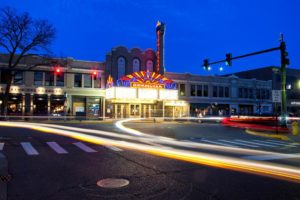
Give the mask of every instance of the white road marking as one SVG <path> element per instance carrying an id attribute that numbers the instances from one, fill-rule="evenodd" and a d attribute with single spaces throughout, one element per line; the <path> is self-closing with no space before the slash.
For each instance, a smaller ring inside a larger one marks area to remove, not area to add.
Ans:
<path id="1" fill-rule="evenodd" d="M 0 143 L 0 150 L 1 152 L 4 148 L 4 143 Z"/>
<path id="2" fill-rule="evenodd" d="M 268 140 L 266 141 L 272 142 L 278 144 L 280 144 L 285 145 L 290 143 L 288 142 L 281 141 L 273 140 Z"/>
<path id="3" fill-rule="evenodd" d="M 204 139 L 200 140 L 208 143 L 220 145 L 225 146 L 234 147 L 238 147 L 236 146 L 227 144 L 219 142 L 212 141 Z"/>
<path id="4" fill-rule="evenodd" d="M 116 151 L 118 152 L 123 151 L 123 150 L 117 147 L 113 146 L 104 146 L 107 148 L 111 150 Z"/>
<path id="5" fill-rule="evenodd" d="M 244 158 L 252 160 L 257 160 L 261 161 L 270 160 L 277 160 L 281 159 L 294 158 L 299 158 L 300 156 L 300 154 L 298 153 L 296 154 L 280 154 L 270 155 L 266 155 L 250 156 L 246 156 L 242 158 Z"/>
<path id="6" fill-rule="evenodd" d="M 233 141 L 221 140 L 218 141 L 221 141 L 234 144 L 246 146 L 251 147 L 259 147 L 255 145 L 253 145 L 247 144 L 239 142 L 234 141 L 236 142 Z"/>
<path id="7" fill-rule="evenodd" d="M 61 154 L 67 154 L 68 152 L 55 142 L 46 142 L 56 153 Z"/>
<path id="8" fill-rule="evenodd" d="M 285 144 L 280 144 L 267 141 L 256 140 L 252 140 L 255 141 L 259 142 L 273 145 L 280 146 L 284 145 Z"/>
<path id="9" fill-rule="evenodd" d="M 267 143 L 268 143 L 280 146 L 282 147 L 283 146 L 289 146 L 287 147 L 292 148 L 297 147 L 297 144 L 293 143 L 286 143 L 288 142 L 281 143 L 277 143 L 277 141 L 273 142 L 265 141 L 262 142 Z"/>
<path id="10" fill-rule="evenodd" d="M 89 153 L 98 152 L 85 144 L 81 142 L 75 142 L 77 143 L 73 143 L 73 144 L 82 150 Z"/>
<path id="11" fill-rule="evenodd" d="M 32 146 L 30 142 L 21 142 L 21 145 L 26 153 L 29 155 L 37 155 L 39 154 L 36 149 Z"/>
<path id="12" fill-rule="evenodd" d="M 242 140 L 236 139 L 236 141 L 238 141 L 251 144 L 256 145 L 270 147 L 276 147 L 276 146 L 268 144 L 264 144 L 259 142 L 254 142 Z"/>

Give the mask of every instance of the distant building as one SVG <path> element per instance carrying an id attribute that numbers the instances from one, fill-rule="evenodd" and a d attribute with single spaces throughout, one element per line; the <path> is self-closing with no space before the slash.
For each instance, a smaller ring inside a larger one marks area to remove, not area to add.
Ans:
<path id="1" fill-rule="evenodd" d="M 300 69 L 296 69 L 288 67 L 286 71 L 286 81 L 287 103 L 287 109 L 290 114 L 295 115 L 300 115 Z M 239 77 L 248 79 L 255 78 L 258 80 L 272 80 L 272 89 L 275 90 L 281 90 L 281 80 L 280 69 L 279 67 L 269 66 L 270 67 L 266 67 L 250 70 L 234 73 L 235 75 Z M 278 108 L 280 108 L 280 103 L 277 104 Z"/>
<path id="2" fill-rule="evenodd" d="M 104 63 L 89 61 L 76 60 L 72 58 L 50 58 L 51 62 L 60 63 L 60 72 L 56 74 L 54 65 L 49 66 L 49 59 L 37 56 L 31 56 L 22 59 L 14 72 L 15 73 L 10 91 L 8 103 L 8 115 L 74 115 L 81 113 L 90 117 L 97 117 L 102 116 L 101 109 L 103 106 L 105 92 L 104 91 L 105 85 L 104 70 L 105 68 Z M 6 81 L 6 74 L 11 72 L 7 70 L 8 55 L 0 54 L 0 101 L 3 97 L 5 89 Z"/>
<path id="3" fill-rule="evenodd" d="M 186 73 L 184 74 L 180 73 L 166 72 L 165 76 L 177 83 L 177 85 L 179 92 L 179 99 L 186 101 L 189 105 L 190 114 L 193 116 L 200 112 L 210 115 L 230 115 L 235 114 L 248 115 L 257 114 L 255 115 L 264 114 L 272 114 L 271 91 L 272 85 L 272 81 L 261 81 L 253 79 L 243 79 L 233 75 L 228 77 L 195 75 Z"/>
<path id="4" fill-rule="evenodd" d="M 271 79 L 261 80 L 242 78 L 234 75 L 226 77 L 214 76 L 204 76 L 182 73 L 165 72 L 164 59 L 164 43 L 165 23 L 158 22 L 156 28 L 156 51 L 151 49 L 142 50 L 138 48 L 129 49 L 122 46 L 114 48 L 107 54 L 104 62 L 83 61 L 70 58 L 45 58 L 37 56 L 30 56 L 23 59 L 14 71 L 14 77 L 9 97 L 8 110 L 8 115 L 78 115 L 92 117 L 109 117 L 116 118 L 139 117 L 181 117 L 211 115 L 225 116 L 235 114 L 247 115 L 252 114 L 272 114 L 272 108 L 271 95 L 272 83 Z M 8 55 L 0 54 L 0 101 L 3 96 L 5 89 L 7 71 Z M 55 70 L 59 66 L 59 71 Z"/>

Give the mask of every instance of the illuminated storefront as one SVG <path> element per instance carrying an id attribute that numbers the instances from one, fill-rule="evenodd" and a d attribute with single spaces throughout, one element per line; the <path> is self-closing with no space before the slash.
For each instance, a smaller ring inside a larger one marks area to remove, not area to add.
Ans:
<path id="1" fill-rule="evenodd" d="M 116 118 L 139 117 L 149 118 L 150 117 L 183 117 L 188 115 L 188 105 L 183 101 L 178 101 L 178 91 L 174 82 L 160 74 L 153 72 L 140 71 L 123 77 L 118 80 L 114 83 L 111 77 L 109 77 L 107 82 L 106 97 L 107 102 L 106 109 L 106 116 Z"/>

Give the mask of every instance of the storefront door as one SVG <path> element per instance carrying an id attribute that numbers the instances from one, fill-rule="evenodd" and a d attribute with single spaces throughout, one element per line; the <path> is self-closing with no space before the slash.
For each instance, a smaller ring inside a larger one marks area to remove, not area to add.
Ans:
<path id="1" fill-rule="evenodd" d="M 130 117 L 140 117 L 141 115 L 141 105 L 139 104 L 130 104 Z"/>

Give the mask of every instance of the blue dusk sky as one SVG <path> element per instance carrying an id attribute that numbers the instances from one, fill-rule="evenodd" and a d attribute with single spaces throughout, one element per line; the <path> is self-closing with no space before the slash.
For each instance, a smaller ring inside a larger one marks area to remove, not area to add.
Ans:
<path id="1" fill-rule="evenodd" d="M 280 64 L 280 57 L 279 52 L 275 52 L 233 61 L 233 66 L 228 67 L 223 64 L 224 72 L 219 72 L 218 68 L 222 65 L 215 65 L 209 73 L 202 69 L 203 59 L 208 58 L 212 61 L 224 59 L 226 53 L 230 53 L 234 56 L 279 46 L 279 34 L 284 33 L 287 49 L 291 62 L 291 67 L 300 69 L 300 1 L 294 0 L 189 0 L 182 1 L 172 0 L 0 0 L 0 7 L 10 6 L 21 12 L 28 11 L 33 18 L 47 19 L 56 27 L 57 36 L 52 46 L 53 53 L 57 56 L 70 57 L 81 60 L 104 61 L 106 54 L 114 47 L 123 45 L 129 48 L 137 47 L 144 49 L 151 48 L 156 49 L 155 25 L 158 19 L 166 23 L 165 46 L 165 66 L 167 71 L 178 72 L 187 72 L 208 75 L 233 73 L 239 71 Z"/>

